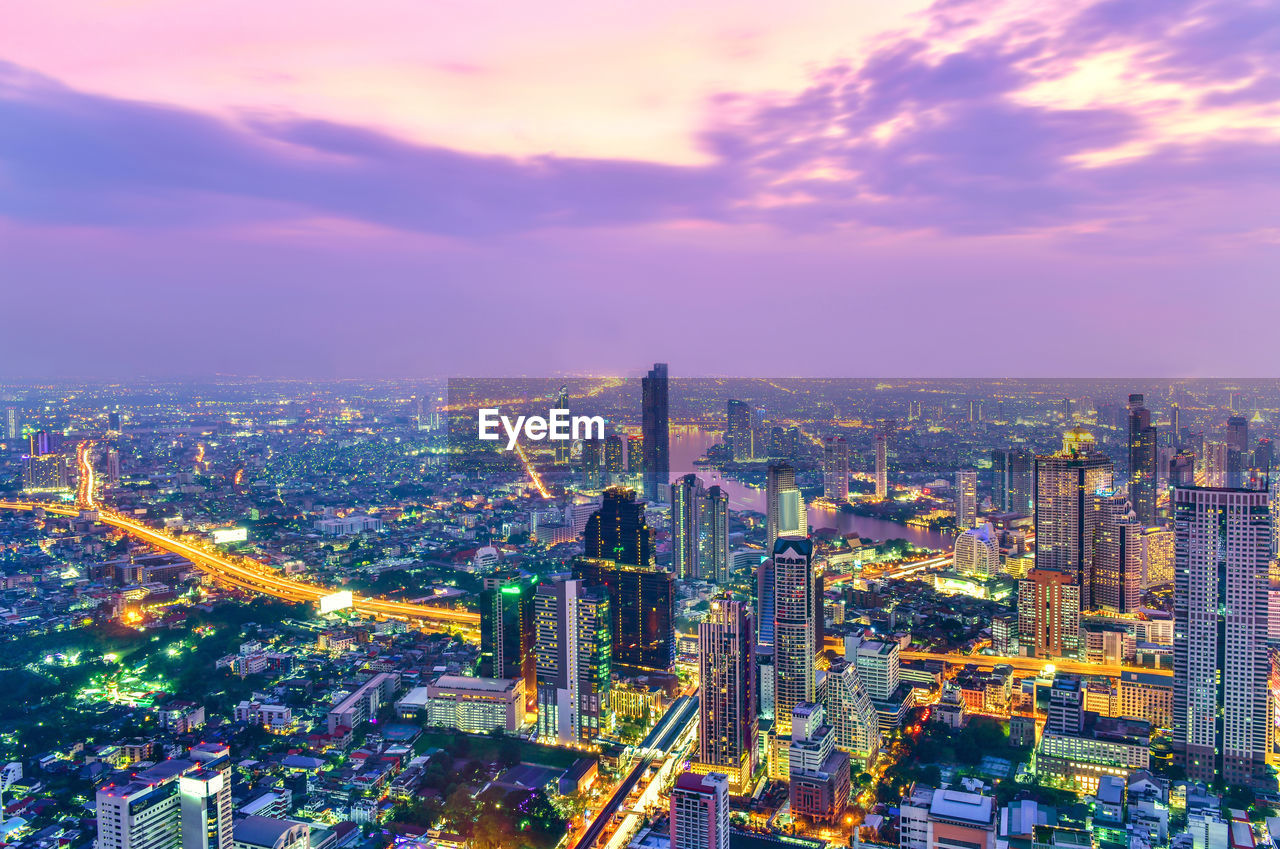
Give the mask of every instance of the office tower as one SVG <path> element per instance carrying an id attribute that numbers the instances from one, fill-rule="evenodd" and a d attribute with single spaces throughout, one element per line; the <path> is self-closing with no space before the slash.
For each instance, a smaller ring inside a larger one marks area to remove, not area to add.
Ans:
<path id="1" fill-rule="evenodd" d="M 642 380 L 643 492 L 646 500 L 657 503 L 666 496 L 670 481 L 668 403 L 668 369 L 666 364 L 657 363 Z"/>
<path id="2" fill-rule="evenodd" d="M 21 417 L 20 410 L 16 407 L 7 407 L 6 414 L 6 438 L 11 441 L 19 439 L 22 433 L 21 424 Z"/>
<path id="3" fill-rule="evenodd" d="M 700 712 L 699 723 L 699 752 L 694 771 L 723 773 L 728 776 L 732 792 L 743 795 L 748 789 L 756 764 L 756 741 L 758 725 L 758 710 L 755 683 L 754 623 L 749 604 L 725 596 L 711 599 L 709 613 L 699 625 Z"/>
<path id="4" fill-rule="evenodd" d="M 670 496 L 673 548 L 673 566 L 676 577 L 682 580 L 697 579 L 703 577 L 700 567 L 701 556 L 700 543 L 702 533 L 703 505 L 705 494 L 703 482 L 693 473 L 682 476 L 670 486 L 671 492 Z"/>
<path id="5" fill-rule="evenodd" d="M 1181 449 L 1182 431 L 1182 423 L 1179 404 L 1175 403 L 1171 405 L 1170 418 L 1171 442 L 1176 449 Z"/>
<path id="6" fill-rule="evenodd" d="M 916 421 L 922 419 L 922 406 L 920 400 L 910 400 L 908 410 L 908 421 Z"/>
<path id="7" fill-rule="evenodd" d="M 537 667 L 535 652 L 534 594 L 536 582 L 517 573 L 485 578 L 485 588 L 480 597 L 480 633 L 479 676 L 487 678 L 524 680 L 527 710 L 536 709 Z"/>
<path id="8" fill-rule="evenodd" d="M 968 403 L 968 418 L 971 423 L 983 422 L 983 401 L 980 399 L 970 399 Z"/>
<path id="9" fill-rule="evenodd" d="M 1157 430 L 1151 423 L 1150 411 L 1143 405 L 1143 395 L 1134 393 L 1129 396 L 1128 429 L 1128 463 L 1130 500 L 1139 519 L 1143 524 L 1150 525 L 1156 522 L 1156 493 L 1158 476 L 1157 455 Z"/>
<path id="10" fill-rule="evenodd" d="M 1113 468 L 1110 458 L 1097 451 L 1092 435 L 1080 428 L 1073 428 L 1065 433 L 1063 450 L 1056 454 L 1036 456 L 1034 518 L 1036 537 L 1036 569 L 1062 572 L 1072 576 L 1079 589 L 1081 609 L 1092 609 L 1091 597 L 1094 541 L 1097 515 L 1093 507 L 1094 494 L 1113 489 Z"/>
<path id="11" fill-rule="evenodd" d="M 844 502 L 848 500 L 849 490 L 849 453 L 847 443 L 843 437 L 828 437 L 824 444 L 824 497 L 834 502 Z"/>
<path id="12" fill-rule="evenodd" d="M 814 700 L 815 690 L 814 664 L 817 647 L 814 643 L 815 629 L 813 620 L 817 596 L 812 558 L 813 542 L 806 538 L 779 537 L 773 546 L 774 586 L 774 608 L 775 732 L 780 737 L 790 736 L 792 711 L 797 705 Z"/>
<path id="13" fill-rule="evenodd" d="M 1268 577 L 1272 531 L 1267 492 L 1201 488 L 1178 488 L 1173 491 L 1176 549 L 1174 608 L 1174 669 L 1173 748 L 1175 762 L 1185 767 L 1189 780 L 1206 782 L 1221 780 L 1234 785 L 1252 785 L 1265 775 L 1268 745 Z"/>
<path id="14" fill-rule="evenodd" d="M 756 600 L 757 647 L 772 647 L 774 643 L 775 603 L 775 573 L 772 559 L 764 559 L 756 569 Z"/>
<path id="15" fill-rule="evenodd" d="M 59 453 L 30 454 L 23 457 L 23 472 L 22 487 L 24 491 L 45 492 L 55 492 L 70 489 L 70 480 L 66 458 Z"/>
<path id="16" fill-rule="evenodd" d="M 590 558 L 611 560 L 619 563 L 646 567 L 652 565 L 652 534 L 645 520 L 645 504 L 636 500 L 636 493 L 632 490 L 619 487 L 612 487 L 604 491 L 600 507 L 587 521 L 584 533 L 584 554 Z"/>
<path id="17" fill-rule="evenodd" d="M 229 758 L 223 757 L 205 762 L 194 759 L 170 759 L 132 775 L 121 783 L 109 782 L 98 789 L 96 795 L 97 849 L 231 849 L 232 838 Z"/>
<path id="18" fill-rule="evenodd" d="M 875 760 L 880 744 L 879 717 L 858 671 L 856 664 L 838 660 L 830 669 L 827 676 L 827 692 L 824 704 L 828 720 L 835 731 L 835 746 L 849 754 L 859 772 Z"/>
<path id="19" fill-rule="evenodd" d="M 567 441 L 560 441 L 556 443 L 554 451 L 554 462 L 558 465 L 564 465 L 569 463 L 571 450 L 571 442 Z M 562 385 L 558 391 L 554 409 L 561 409 L 569 412 L 569 403 L 567 387 Z"/>
<path id="20" fill-rule="evenodd" d="M 703 498 L 700 547 L 701 566 L 700 571 L 703 578 L 719 584 L 727 582 L 729 578 L 729 494 L 717 485 L 713 485 L 706 492 Z"/>
<path id="21" fill-rule="evenodd" d="M 892 699 L 901 682 L 901 673 L 900 648 L 898 643 L 891 641 L 867 640 L 858 644 L 854 657 L 858 673 L 872 701 L 886 701 Z"/>
<path id="22" fill-rule="evenodd" d="M 108 431 L 115 433 L 119 433 L 121 430 L 121 416 L 119 412 L 108 412 Z"/>
<path id="23" fill-rule="evenodd" d="M 1073 574 L 1045 569 L 1035 568 L 1019 582 L 1018 597 L 1018 622 L 1019 642 L 1025 654 L 1036 657 L 1055 658 L 1076 658 L 1079 654 L 1080 632 L 1080 593 Z"/>
<path id="24" fill-rule="evenodd" d="M 1249 456 L 1250 450 L 1248 424 L 1248 419 L 1240 414 L 1228 417 L 1226 429 L 1226 459 L 1225 486 L 1229 488 L 1242 488 L 1245 484 L 1245 468 L 1251 458 Z"/>
<path id="25" fill-rule="evenodd" d="M 581 443 L 581 453 L 580 457 L 581 469 L 581 477 L 584 487 L 589 490 L 598 490 L 605 487 L 604 445 L 599 439 L 584 439 Z"/>
<path id="26" fill-rule="evenodd" d="M 981 578 L 995 577 L 1000 571 L 1000 555 L 998 541 L 991 523 L 984 523 L 964 531 L 957 536 L 954 546 L 954 569 L 961 574 Z"/>
<path id="27" fill-rule="evenodd" d="M 775 540 L 781 536 L 806 536 L 808 532 L 807 517 L 804 501 L 795 482 L 795 469 L 785 461 L 769 465 L 767 470 L 766 483 L 766 550 L 771 552 Z"/>
<path id="28" fill-rule="evenodd" d="M 562 743 L 590 743 L 609 726 L 608 705 L 612 663 L 611 652 L 609 598 L 603 587 L 591 587 L 581 580 L 565 579 L 539 585 L 534 596 L 535 624 L 535 649 L 537 676 L 537 735 L 540 739 Z"/>
<path id="29" fill-rule="evenodd" d="M 627 447 L 626 452 L 627 473 L 634 476 L 642 474 L 643 466 L 643 448 L 642 437 L 638 435 L 628 435 L 626 442 Z"/>
<path id="30" fill-rule="evenodd" d="M 196 767 L 178 777 L 181 839 L 182 849 L 231 849 L 233 842 L 231 782 L 231 763 L 228 748 L 213 744 L 194 747 L 189 752 Z"/>
<path id="31" fill-rule="evenodd" d="M 687 771 L 677 778 L 670 794 L 670 849 L 729 849 L 729 781 L 726 775 L 718 773 L 702 775 Z"/>
<path id="32" fill-rule="evenodd" d="M 1070 736 L 1076 736 L 1083 733 L 1085 716 L 1084 699 L 1085 692 L 1081 680 L 1078 676 L 1060 674 L 1055 676 L 1049 695 L 1045 731 Z"/>
<path id="33" fill-rule="evenodd" d="M 625 473 L 624 458 L 624 439 L 620 434 L 614 433 L 606 437 L 604 449 L 604 467 L 611 483 Z"/>
<path id="34" fill-rule="evenodd" d="M 1113 494 L 1095 497 L 1095 508 L 1099 515 L 1096 522 L 1092 596 L 1095 608 L 1106 612 L 1124 614 L 1136 613 L 1140 605 L 1142 577 L 1142 540 L 1143 526 L 1124 495 Z"/>
<path id="35" fill-rule="evenodd" d="M 731 398 L 727 403 L 727 419 L 725 435 L 725 443 L 733 460 L 739 462 L 749 461 L 754 457 L 752 422 L 752 411 L 749 403 Z"/>
<path id="36" fill-rule="evenodd" d="M 1196 458 L 1194 454 L 1188 451 L 1180 451 L 1174 455 L 1169 464 L 1168 487 L 1187 487 L 1196 485 L 1195 472 Z"/>
<path id="37" fill-rule="evenodd" d="M 107 478 L 109 483 L 114 484 L 120 484 L 122 477 L 120 454 L 116 448 L 110 448 L 107 453 Z"/>
<path id="38" fill-rule="evenodd" d="M 575 559 L 572 565 L 573 578 L 585 581 L 588 586 L 605 588 L 611 603 L 612 664 L 616 669 L 633 674 L 649 672 L 670 672 L 675 661 L 675 642 L 674 575 L 664 570 L 583 557 Z"/>
<path id="39" fill-rule="evenodd" d="M 1269 438 L 1263 438 L 1258 440 L 1253 450 L 1248 489 L 1264 489 L 1268 488 L 1275 456 L 1274 449 L 1274 442 Z"/>
<path id="40" fill-rule="evenodd" d="M 999 512 L 1008 512 L 1030 514 L 1032 497 L 1032 478 L 1033 462 L 1031 453 L 1020 449 L 997 449 L 992 451 L 993 487 L 993 500 L 997 505 Z"/>
<path id="41" fill-rule="evenodd" d="M 956 473 L 955 482 L 955 516 L 958 529 L 963 530 L 971 528 L 976 524 L 977 516 L 977 470 L 961 470 Z"/>
<path id="42" fill-rule="evenodd" d="M 1165 527 L 1145 528 L 1142 535 L 1142 587 L 1143 591 L 1156 587 L 1172 584 L 1174 579 L 1175 546 L 1173 529 Z"/>
<path id="43" fill-rule="evenodd" d="M 841 817 L 848 802 L 850 789 L 850 759 L 848 754 L 836 748 L 836 732 L 827 722 L 823 705 L 814 703 L 802 703 L 794 707 L 791 725 L 791 743 L 789 749 L 789 799 L 792 812 L 822 822 L 836 822 Z"/>
<path id="44" fill-rule="evenodd" d="M 888 496 L 888 434 L 881 432 L 875 436 L 875 455 L 876 459 L 875 474 L 875 495 L 878 500 L 886 500 Z"/>

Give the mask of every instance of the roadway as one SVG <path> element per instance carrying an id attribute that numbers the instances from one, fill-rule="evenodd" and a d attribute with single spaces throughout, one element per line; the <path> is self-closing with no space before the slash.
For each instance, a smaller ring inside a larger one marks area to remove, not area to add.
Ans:
<path id="1" fill-rule="evenodd" d="M 278 576 L 269 566 L 247 558 L 232 559 L 209 545 L 189 542 L 140 522 L 100 508 L 96 512 L 100 521 L 158 548 L 187 558 L 199 569 L 223 584 L 293 602 L 313 603 L 336 591 L 330 588 Z M 436 607 L 373 597 L 353 596 L 353 607 L 358 613 L 416 621 L 435 627 L 460 627 L 464 629 L 478 629 L 480 615 L 470 611 Z M 0 509 L 21 510 L 43 509 L 49 513 L 62 516 L 77 516 L 81 511 L 81 507 L 25 501 L 0 501 Z"/>
<path id="2" fill-rule="evenodd" d="M 1144 667 L 1107 665 L 1065 660 L 1047 660 L 1042 658 L 993 656 L 989 655 L 970 655 L 959 653 L 938 653 L 911 651 L 902 651 L 899 656 L 903 660 L 939 660 L 952 665 L 972 665 L 984 669 L 990 669 L 998 665 L 1007 665 L 1022 672 L 1039 672 L 1051 664 L 1058 673 L 1118 677 L 1122 672 L 1132 671 L 1172 678 L 1173 670 Z"/>

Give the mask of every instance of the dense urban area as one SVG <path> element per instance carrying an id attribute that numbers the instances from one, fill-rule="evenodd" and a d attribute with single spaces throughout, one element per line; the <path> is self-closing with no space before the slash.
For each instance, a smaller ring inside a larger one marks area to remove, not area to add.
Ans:
<path id="1" fill-rule="evenodd" d="M 1280 690 L 1280 484 L 1271 477 L 1280 412 L 1276 381 L 682 379 L 658 363 L 642 378 L 0 385 L 0 766 L 0 843 L 25 849 L 454 849 L 703 849 L 852 846 L 916 849 L 1188 849 L 1280 846 L 1277 731 Z"/>

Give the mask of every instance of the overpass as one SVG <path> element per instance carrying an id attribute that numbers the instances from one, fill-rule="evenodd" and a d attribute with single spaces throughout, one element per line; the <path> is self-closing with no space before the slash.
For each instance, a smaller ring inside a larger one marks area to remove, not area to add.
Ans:
<path id="1" fill-rule="evenodd" d="M 97 508 L 98 521 L 163 550 L 187 558 L 199 569 L 221 583 L 292 602 L 312 603 L 332 593 L 333 589 L 295 579 L 281 577 L 265 564 L 246 558 L 231 558 L 203 540 L 187 540 L 105 509 Z M 472 632 L 479 627 L 479 613 L 373 597 L 353 596 L 353 608 L 359 613 L 418 622 L 439 629 L 455 628 Z M 78 516 L 82 510 L 78 506 L 28 501 L 0 501 L 0 509 L 17 510 L 43 509 L 48 513 L 61 516 Z"/>
<path id="2" fill-rule="evenodd" d="M 900 660 L 936 660 L 958 666 L 972 665 L 982 669 L 991 669 L 998 665 L 1007 665 L 1020 672 L 1038 672 L 1051 665 L 1055 671 L 1068 674 L 1119 677 L 1122 672 L 1138 672 L 1172 678 L 1173 670 L 1146 667 L 1107 665 L 1065 660 L 1050 660 L 1042 658 L 993 656 L 989 655 L 970 655 L 959 653 L 938 653 L 911 651 L 900 651 Z"/>

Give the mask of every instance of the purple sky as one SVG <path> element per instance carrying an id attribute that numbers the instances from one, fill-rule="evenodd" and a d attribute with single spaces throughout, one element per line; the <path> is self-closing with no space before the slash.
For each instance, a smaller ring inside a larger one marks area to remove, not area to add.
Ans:
<path id="1" fill-rule="evenodd" d="M 0 342 L 0 377 L 248 374 L 321 377 L 640 372 L 655 360 L 670 361 L 673 375 L 1275 375 L 1274 316 L 1280 306 L 1280 19 L 1272 2 L 1153 0 L 1054 3 L 941 0 L 931 5 L 812 0 L 783 15 L 773 0 L 632 4 L 386 1 L 328 6 L 300 1 L 203 3 L 25 2 L 8 11 L 0 35 L 0 274 L 6 318 Z"/>

